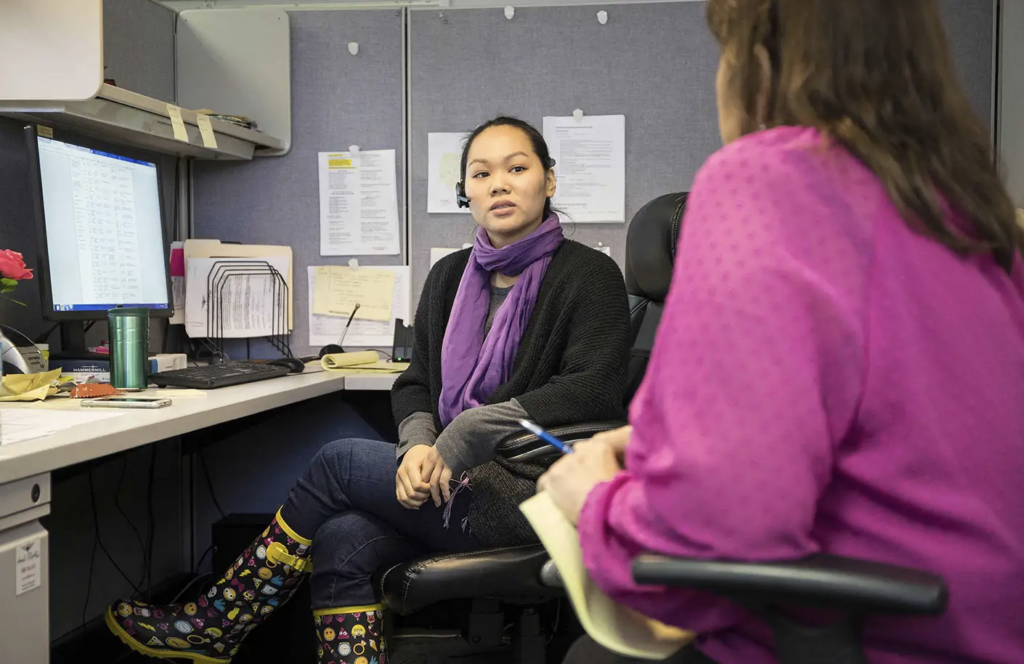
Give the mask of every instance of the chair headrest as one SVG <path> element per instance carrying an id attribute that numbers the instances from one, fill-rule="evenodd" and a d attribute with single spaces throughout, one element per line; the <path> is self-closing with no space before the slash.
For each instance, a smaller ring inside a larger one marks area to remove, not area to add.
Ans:
<path id="1" fill-rule="evenodd" d="M 676 250 L 679 240 L 688 192 L 681 192 L 661 196 L 651 201 L 641 208 L 632 219 L 628 230 L 626 248 L 625 278 L 628 293 L 662 303 L 666 299 L 671 281 Z"/>

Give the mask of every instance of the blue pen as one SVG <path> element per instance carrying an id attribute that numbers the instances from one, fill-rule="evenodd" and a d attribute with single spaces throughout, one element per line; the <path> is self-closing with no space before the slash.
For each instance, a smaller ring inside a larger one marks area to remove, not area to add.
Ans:
<path id="1" fill-rule="evenodd" d="M 573 449 L 564 442 L 549 433 L 534 422 L 525 419 L 519 421 L 520 425 L 527 430 L 536 435 L 544 441 L 557 449 L 564 454 L 569 454 L 573 453 Z"/>

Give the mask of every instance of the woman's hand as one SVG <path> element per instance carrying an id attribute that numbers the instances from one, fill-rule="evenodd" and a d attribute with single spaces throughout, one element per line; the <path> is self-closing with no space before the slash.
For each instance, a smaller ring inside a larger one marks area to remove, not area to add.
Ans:
<path id="1" fill-rule="evenodd" d="M 588 441 L 579 445 L 596 444 L 605 444 L 612 448 L 616 455 L 620 466 L 625 466 L 625 451 L 630 441 L 633 426 L 630 425 L 620 428 L 600 433 L 596 435 Z"/>
<path id="2" fill-rule="evenodd" d="M 588 495 L 596 485 L 611 480 L 622 470 L 616 449 L 626 447 L 619 438 L 615 438 L 616 444 L 598 442 L 596 438 L 590 441 L 577 444 L 573 453 L 564 456 L 539 478 L 537 490 L 547 492 L 561 512 L 574 524 L 578 523 L 579 516 Z"/>
<path id="3" fill-rule="evenodd" d="M 415 445 L 406 452 L 396 475 L 396 495 L 399 502 L 408 509 L 417 509 L 424 504 L 430 496 L 430 485 L 428 480 L 434 469 L 432 464 L 425 479 L 423 473 L 424 462 L 432 456 L 433 448 L 426 445 Z"/>
<path id="4" fill-rule="evenodd" d="M 435 505 L 440 507 L 443 498 L 446 503 L 450 496 L 450 481 L 453 474 L 434 447 L 423 445 L 415 445 L 405 454 L 396 476 L 396 494 L 400 503 L 408 509 L 418 509 L 431 497 Z"/>

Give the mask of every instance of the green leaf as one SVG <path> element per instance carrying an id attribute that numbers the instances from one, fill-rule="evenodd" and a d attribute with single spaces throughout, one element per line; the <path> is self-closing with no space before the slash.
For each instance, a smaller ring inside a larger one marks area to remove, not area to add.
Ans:
<path id="1" fill-rule="evenodd" d="M 0 279 L 0 286 L 6 287 L 10 287 L 12 288 L 18 286 L 18 281 L 11 278 L 4 277 Z"/>

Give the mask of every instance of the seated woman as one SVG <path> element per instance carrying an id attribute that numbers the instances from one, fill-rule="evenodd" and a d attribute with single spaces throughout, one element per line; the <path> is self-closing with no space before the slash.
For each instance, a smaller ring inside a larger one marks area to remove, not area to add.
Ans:
<path id="1" fill-rule="evenodd" d="M 499 441 L 520 430 L 517 421 L 525 417 L 550 426 L 622 415 L 630 337 L 627 296 L 619 267 L 603 253 L 566 239 L 550 204 L 556 184 L 547 146 L 535 128 L 514 118 L 498 118 L 475 129 L 462 154 L 460 191 L 479 227 L 473 247 L 440 260 L 427 277 L 415 319 L 416 339 L 411 366 L 396 382 L 391 399 L 400 434 L 400 445 L 368 440 L 339 440 L 321 449 L 270 525 L 208 592 L 182 605 L 152 606 L 125 600 L 111 607 L 106 622 L 133 649 L 155 657 L 174 657 L 206 662 L 228 662 L 248 633 L 289 598 L 310 571 L 313 603 L 321 646 L 321 662 L 343 664 L 386 662 L 386 649 L 381 636 L 381 608 L 370 579 L 375 570 L 430 552 L 456 552 L 532 541 L 533 533 L 516 506 L 532 494 L 544 466 L 511 464 L 495 458 Z"/>
<path id="2" fill-rule="evenodd" d="M 1022 235 L 983 130 L 959 84 L 935 0 L 709 0 L 708 22 L 723 47 L 717 87 L 724 148 L 707 161 L 692 186 L 672 285 L 644 383 L 630 408 L 632 427 L 583 444 L 541 478 L 540 485 L 578 526 L 585 562 L 596 583 L 618 601 L 658 620 L 702 633 L 688 661 L 752 664 L 774 662 L 767 626 L 735 604 L 696 592 L 634 585 L 630 561 L 644 550 L 682 557 L 747 561 L 796 559 L 819 551 L 933 571 L 946 579 L 950 592 L 949 610 L 940 618 L 874 618 L 865 623 L 865 658 L 872 663 L 1021 662 L 1024 651 L 1024 483 L 1024 274 L 1021 263 Z M 574 664 L 620 661 L 583 642 L 568 660 Z"/>

